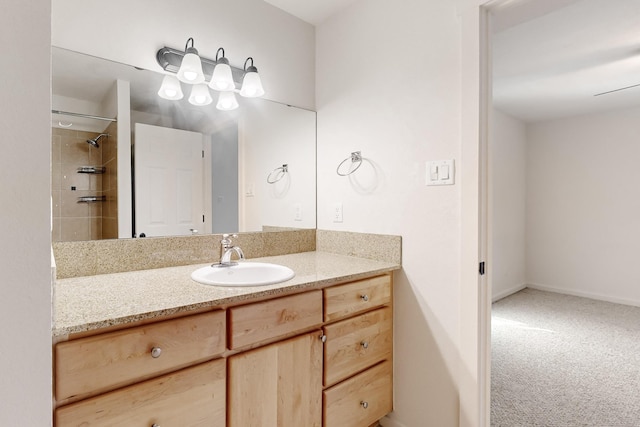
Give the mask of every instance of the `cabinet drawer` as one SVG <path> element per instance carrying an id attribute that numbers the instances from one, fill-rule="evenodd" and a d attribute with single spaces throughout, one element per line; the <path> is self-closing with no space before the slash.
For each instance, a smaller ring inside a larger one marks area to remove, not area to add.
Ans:
<path id="1" fill-rule="evenodd" d="M 390 303 L 391 299 L 391 277 L 389 274 L 342 285 L 326 288 L 324 291 L 324 321 L 330 321 L 342 318 L 353 314 L 362 312 L 378 306 Z"/>
<path id="2" fill-rule="evenodd" d="M 229 308 L 230 314 L 229 318 L 230 326 L 229 349 L 236 349 L 274 339 L 307 329 L 320 326 L 322 322 L 322 291 L 318 290 L 247 305 Z"/>
<path id="3" fill-rule="evenodd" d="M 324 391 L 324 411 L 325 427 L 367 427 L 383 417 L 392 410 L 392 365 L 390 361 L 385 361 L 350 379 L 336 385 Z"/>
<path id="4" fill-rule="evenodd" d="M 225 311 L 217 311 L 208 313 L 179 318 L 133 328 L 60 343 L 55 346 L 55 358 L 56 398 L 60 403 L 68 398 L 94 394 L 126 385 L 212 358 L 225 351 Z"/>
<path id="5" fill-rule="evenodd" d="M 226 364 L 223 358 L 118 390 L 93 398 L 58 408 L 55 413 L 55 427 L 85 426 L 98 427 L 125 426 L 132 427 L 168 426 L 201 427 L 224 427 L 226 415 Z"/>
<path id="6" fill-rule="evenodd" d="M 324 349 L 324 385 L 329 386 L 386 359 L 390 359 L 392 354 L 392 310 L 388 307 L 380 309 L 329 325 L 324 327 L 324 334 L 326 338 Z"/>

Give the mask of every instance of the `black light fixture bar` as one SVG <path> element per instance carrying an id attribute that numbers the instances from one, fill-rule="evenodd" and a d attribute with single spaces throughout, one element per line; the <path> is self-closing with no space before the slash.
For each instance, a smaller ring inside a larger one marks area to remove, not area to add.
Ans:
<path id="1" fill-rule="evenodd" d="M 158 64 L 166 71 L 174 73 L 177 73 L 182 62 L 185 52 L 165 46 L 158 51 L 156 57 Z M 212 76 L 216 61 L 200 56 L 203 72 L 209 80 Z M 241 87 L 244 75 L 244 70 L 230 65 L 234 82 L 238 88 Z"/>

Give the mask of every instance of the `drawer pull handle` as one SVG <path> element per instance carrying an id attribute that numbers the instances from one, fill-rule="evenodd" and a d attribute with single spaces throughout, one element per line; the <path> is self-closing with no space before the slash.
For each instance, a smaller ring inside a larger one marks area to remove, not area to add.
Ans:
<path id="1" fill-rule="evenodd" d="M 369 405 L 368 402 L 364 401 L 361 401 L 360 404 L 363 407 L 361 408 L 367 409 Z"/>
<path id="2" fill-rule="evenodd" d="M 369 300 L 369 296 L 367 294 L 363 294 L 362 296 L 361 294 L 361 298 L 364 302 L 368 302 Z"/>
<path id="3" fill-rule="evenodd" d="M 327 340 L 327 336 L 323 334 L 319 336 L 320 339 L 322 343 L 325 343 Z"/>
<path id="4" fill-rule="evenodd" d="M 369 343 L 367 341 L 363 341 L 360 343 L 363 348 L 366 349 L 369 347 Z"/>
<path id="5" fill-rule="evenodd" d="M 162 349 L 159 347 L 153 347 L 151 351 L 151 356 L 154 358 L 159 358 L 162 352 Z M 158 427 L 160 426 L 155 426 Z"/>

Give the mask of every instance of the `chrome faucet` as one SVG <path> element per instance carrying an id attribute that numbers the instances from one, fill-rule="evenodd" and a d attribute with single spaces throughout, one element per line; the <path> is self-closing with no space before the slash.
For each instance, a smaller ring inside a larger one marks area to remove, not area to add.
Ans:
<path id="1" fill-rule="evenodd" d="M 228 266 L 237 265 L 237 262 L 231 260 L 231 255 L 235 252 L 239 258 L 239 259 L 244 260 L 245 258 L 244 254 L 242 250 L 239 246 L 233 246 L 231 238 L 235 238 L 239 237 L 235 234 L 232 235 L 228 234 L 223 234 L 223 238 L 221 241 L 221 245 L 220 260 L 219 264 L 213 264 L 219 266 Z"/>

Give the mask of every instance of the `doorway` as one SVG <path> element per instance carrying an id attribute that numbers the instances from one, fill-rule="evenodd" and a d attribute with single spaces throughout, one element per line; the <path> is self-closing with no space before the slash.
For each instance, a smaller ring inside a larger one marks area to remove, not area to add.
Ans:
<path id="1" fill-rule="evenodd" d="M 500 262 L 504 263 L 504 259 L 499 259 L 500 254 L 496 252 L 494 243 L 496 238 L 494 234 L 496 228 L 496 224 L 504 225 L 503 219 L 496 217 L 494 208 L 493 213 L 491 210 L 488 218 L 489 226 L 491 231 L 488 238 L 489 240 L 489 246 L 491 249 L 489 252 L 489 270 L 490 280 L 493 286 L 499 281 L 497 280 L 503 276 L 500 276 L 506 274 L 504 269 L 499 270 L 497 266 L 498 266 Z M 532 1 L 528 0 L 524 0 L 520 2 L 515 2 L 501 1 L 491 2 L 490 6 L 487 9 L 487 14 L 492 18 L 499 14 L 503 11 L 509 11 L 509 8 L 512 8 L 513 13 L 514 3 L 515 3 L 524 10 L 530 10 L 535 7 Z M 497 296 L 505 296 L 518 290 L 518 288 L 521 288 L 530 284 L 531 279 L 528 277 L 526 277 L 524 271 L 521 274 L 522 279 L 521 283 L 516 281 L 512 282 L 512 286 L 501 289 L 501 294 Z M 589 260 L 587 251 L 581 252 L 580 253 L 581 245 L 577 245 L 577 250 L 574 246 L 573 250 L 579 260 L 582 260 L 584 266 L 586 267 L 590 266 L 588 265 L 601 267 L 603 263 L 595 262 L 586 262 L 587 258 Z M 574 3 L 581 3 L 578 1 L 568 1 L 564 2 L 553 2 L 556 4 L 556 8 L 545 10 L 541 10 L 542 14 L 537 14 L 538 18 L 547 14 L 551 14 L 555 10 L 565 8 L 570 9 Z M 591 289 L 584 290 L 570 289 L 570 287 L 565 287 L 564 289 L 560 289 L 566 293 L 572 293 L 572 291 L 574 295 L 580 295 L 580 291 L 581 292 L 588 295 L 581 295 L 583 296 L 602 297 L 602 295 L 597 295 L 597 292 L 595 290 Z M 610 61 L 621 61 L 624 57 L 625 52 L 612 50 L 608 53 Z M 572 114 L 583 115 L 591 112 L 586 108 L 590 106 L 586 104 L 591 104 L 593 100 L 589 94 L 589 97 L 584 100 L 583 110 L 578 110 L 578 112 Z M 596 68 L 597 64 L 594 62 L 589 63 L 585 54 L 585 61 L 582 65 L 584 69 Z M 486 44 L 490 47 L 494 47 L 494 40 L 492 34 L 488 33 L 488 37 L 490 41 Z M 591 214 L 597 210 L 595 205 L 591 209 L 587 207 L 582 211 Z M 591 229 L 591 233 L 590 236 L 592 240 L 598 236 L 594 236 L 594 230 L 597 235 L 598 231 L 598 227 Z M 523 24 L 527 21 L 525 18 L 527 14 L 522 12 L 519 18 Z M 539 67 L 537 71 L 541 74 L 545 72 L 543 65 L 543 63 L 539 63 Z M 566 60 L 565 62 L 561 64 L 565 69 L 564 71 L 567 72 L 569 71 L 569 64 Z M 565 197 L 568 200 L 576 195 L 570 192 L 572 191 L 567 191 Z M 536 271 L 541 270 L 540 266 L 549 265 L 548 261 L 546 264 L 540 263 L 535 264 L 534 267 L 538 267 Z M 491 50 L 490 48 L 484 53 L 487 59 L 491 58 Z M 598 1 L 594 0 L 595 1 L 586 1 L 583 3 L 589 3 L 593 4 L 598 3 Z M 549 128 L 537 127 L 541 131 L 543 130 L 549 132 Z M 571 86 L 579 86 L 577 78 Z M 489 129 L 491 132 L 495 132 L 494 126 L 491 124 Z M 572 15 L 576 20 L 580 15 L 580 14 L 575 13 Z M 588 138 L 588 135 L 583 135 L 582 138 L 585 142 Z M 587 247 L 589 243 L 582 242 L 582 247 Z M 612 187 L 608 187 L 610 192 L 616 191 Z M 556 170 L 548 168 L 550 174 Z M 550 64 L 554 58 L 553 59 L 551 54 L 549 58 Z M 611 79 L 614 87 L 618 84 Z M 612 8 L 610 1 L 606 7 Z M 536 113 L 538 114 L 547 113 L 545 111 Z M 587 189 L 587 191 L 591 190 L 591 191 L 595 190 L 592 185 L 592 189 Z M 565 161 L 571 160 L 570 155 Z M 543 91 L 538 87 L 538 91 L 542 93 Z M 604 60 L 606 55 L 600 56 Z M 621 168 L 621 170 L 626 170 L 630 168 Z M 559 180 L 560 187 L 563 181 Z M 614 26 L 610 26 L 609 29 L 615 28 Z M 575 52 L 580 51 L 576 47 Z M 572 200 L 573 204 L 576 204 L 575 200 Z M 608 2 L 599 2 L 604 5 L 604 4 Z M 559 25 L 560 21 L 557 22 L 556 25 Z M 594 95 L 598 91 L 593 91 Z M 524 236 L 520 238 L 524 241 Z M 490 117 L 495 120 L 496 117 Z M 594 46 L 593 50 L 597 50 Z M 625 86 L 623 85 L 619 85 L 620 87 Z M 618 302 L 625 302 L 623 301 L 615 301 Z M 490 84 L 494 83 L 492 80 Z M 565 116 L 569 118 L 569 115 Z M 539 281 L 542 279 L 536 279 Z M 545 120 L 543 119 L 537 119 L 540 120 Z M 577 236 L 578 233 L 574 234 Z M 625 299 L 623 298 L 617 298 L 620 299 Z M 602 17 L 599 15 L 600 19 Z M 513 274 L 516 276 L 518 274 Z M 488 148 L 491 150 L 491 147 Z M 592 241 L 591 245 L 593 245 Z M 563 260 L 565 263 L 567 262 Z M 543 284 L 545 283 L 539 282 Z"/>

